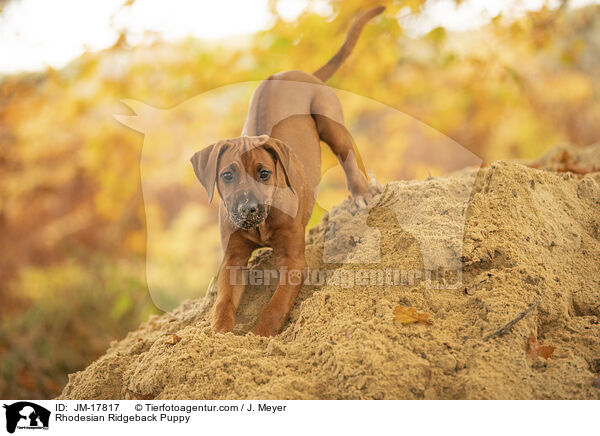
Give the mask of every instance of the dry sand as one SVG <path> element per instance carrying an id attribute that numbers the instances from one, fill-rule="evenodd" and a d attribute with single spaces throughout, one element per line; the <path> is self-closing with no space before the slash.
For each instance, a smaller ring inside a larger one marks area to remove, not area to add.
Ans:
<path id="1" fill-rule="evenodd" d="M 593 386 L 600 374 L 600 171 L 600 145 L 583 151 L 567 148 L 557 149 L 535 163 L 537 170 L 514 162 L 499 161 L 480 171 L 466 170 L 446 178 L 389 183 L 386 192 L 387 200 L 377 197 L 378 207 L 352 212 L 348 200 L 332 210 L 319 226 L 307 234 L 307 258 L 310 267 L 342 271 L 369 270 L 387 268 L 406 270 L 462 267 L 462 286 L 454 289 L 428 289 L 427 283 L 361 286 L 344 283 L 304 286 L 284 331 L 275 338 L 261 338 L 248 333 L 272 293 L 274 287 L 249 286 L 242 301 L 235 333 L 215 335 L 208 326 L 215 288 L 202 299 L 185 302 L 174 313 L 154 317 L 111 347 L 106 354 L 82 371 L 71 375 L 60 399 L 124 399 L 129 398 L 196 399 L 600 399 L 600 389 Z M 414 324 L 404 325 L 394 321 L 394 308 L 401 304 L 430 314 L 432 325 Z M 528 357 L 526 347 L 531 335 L 555 349 L 550 359 Z M 253 268 L 274 268 L 270 250 L 262 250 L 252 260 Z M 537 306 L 504 334 L 483 340 L 533 305 Z M 182 339 L 174 345 L 166 345 L 174 333 Z"/>

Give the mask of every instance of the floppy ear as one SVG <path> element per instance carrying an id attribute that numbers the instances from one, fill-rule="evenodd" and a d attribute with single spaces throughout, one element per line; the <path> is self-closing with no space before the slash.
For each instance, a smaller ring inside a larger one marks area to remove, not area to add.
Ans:
<path id="1" fill-rule="evenodd" d="M 227 143 L 226 141 L 220 141 L 205 148 L 195 153 L 190 159 L 196 176 L 207 192 L 209 203 L 213 200 L 214 187 L 217 176 L 217 167 L 219 158 L 223 151 L 225 150 Z"/>
<path id="2" fill-rule="evenodd" d="M 296 193 L 290 181 L 289 173 L 290 161 L 290 150 L 288 146 L 283 142 L 277 139 L 273 138 L 269 138 L 263 146 L 267 151 L 271 153 L 275 160 L 280 163 L 285 177 L 287 186 L 290 188 L 293 193 Z"/>

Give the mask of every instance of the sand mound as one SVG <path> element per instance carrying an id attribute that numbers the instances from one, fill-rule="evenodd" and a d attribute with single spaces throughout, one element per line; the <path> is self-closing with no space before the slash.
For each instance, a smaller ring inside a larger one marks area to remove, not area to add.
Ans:
<path id="1" fill-rule="evenodd" d="M 285 331 L 275 338 L 260 338 L 248 333 L 274 287 L 249 286 L 242 301 L 235 333 L 214 336 L 209 325 L 214 288 L 205 298 L 184 303 L 174 313 L 152 318 L 120 342 L 113 343 L 107 353 L 81 372 L 71 375 L 60 399 L 113 399 L 139 397 L 170 399 L 600 399 L 600 389 L 593 386 L 600 369 L 600 173 L 579 174 L 551 172 L 502 161 L 479 171 L 465 171 L 447 178 L 391 183 L 377 201 L 380 206 L 351 213 L 348 201 L 333 209 L 320 226 L 310 231 L 307 237 L 307 258 L 310 267 L 349 272 L 381 270 L 449 270 L 462 264 L 462 286 L 451 289 L 433 289 L 429 282 L 416 280 L 413 284 L 383 282 L 365 286 L 343 280 L 304 286 Z M 400 304 L 429 314 L 433 324 L 403 324 L 394 321 L 394 308 Z M 528 357 L 526 343 L 532 335 L 555 349 L 550 359 Z M 253 269 L 273 268 L 273 260 L 268 249 L 253 257 Z M 533 305 L 533 309 L 504 334 L 484 339 Z M 173 333 L 182 338 L 176 345 L 168 345 Z M 600 146 L 587 157 L 600 160 Z"/>
<path id="2" fill-rule="evenodd" d="M 570 172 L 581 175 L 600 171 L 600 144 L 593 146 L 582 148 L 576 147 L 569 144 L 565 144 L 554 148 L 550 150 L 538 160 L 527 162 L 523 162 L 530 167 L 559 172 Z"/>

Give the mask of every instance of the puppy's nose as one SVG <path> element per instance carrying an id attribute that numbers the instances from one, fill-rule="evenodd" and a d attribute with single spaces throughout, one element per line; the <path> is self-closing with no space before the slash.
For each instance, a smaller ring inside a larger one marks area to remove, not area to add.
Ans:
<path id="1" fill-rule="evenodd" d="M 241 204 L 239 208 L 239 212 L 244 216 L 247 216 L 257 212 L 258 210 L 258 204 L 254 202 L 252 203 L 245 203 Z"/>
<path id="2" fill-rule="evenodd" d="M 247 196 L 240 202 L 238 206 L 238 213 L 244 217 L 257 213 L 259 208 L 258 200 L 252 196 Z"/>

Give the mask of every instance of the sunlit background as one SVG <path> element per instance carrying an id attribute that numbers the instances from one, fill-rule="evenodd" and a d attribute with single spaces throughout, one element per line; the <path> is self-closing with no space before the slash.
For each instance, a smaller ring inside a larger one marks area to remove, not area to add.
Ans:
<path id="1" fill-rule="evenodd" d="M 470 162 L 456 159 L 456 154 L 431 153 L 426 145 L 449 140 L 488 162 L 497 159 L 533 159 L 558 144 L 569 143 L 582 148 L 600 140 L 600 6 L 597 1 L 407 0 L 381 1 L 335 0 L 179 1 L 121 0 L 89 1 L 0 0 L 0 312 L 0 397 L 5 398 L 48 398 L 59 394 L 68 373 L 79 370 L 103 353 L 111 340 L 117 339 L 158 310 L 149 296 L 146 277 L 147 233 L 150 226 L 160 237 L 157 255 L 177 266 L 186 258 L 184 275 L 165 268 L 159 280 L 194 291 L 175 298 L 202 296 L 219 262 L 216 202 L 209 206 L 192 172 L 156 178 L 150 200 L 142 198 L 140 158 L 148 137 L 115 121 L 114 114 L 167 113 L 171 119 L 152 141 L 165 161 L 179 149 L 203 148 L 207 139 L 239 135 L 252 88 L 240 85 L 234 93 L 224 94 L 226 87 L 257 81 L 286 68 L 313 71 L 325 63 L 341 44 L 354 15 L 381 2 L 388 10 L 367 26 L 353 54 L 328 83 L 340 91 L 348 125 L 368 167 L 375 168 L 383 181 L 418 178 L 446 173 Z M 335 204 L 345 195 L 339 174 L 324 179 L 322 204 Z M 120 101 L 138 101 L 130 109 Z M 156 219 L 145 221 L 149 210 Z"/>
<path id="2" fill-rule="evenodd" d="M 332 5 L 327 0 L 283 0 L 270 4 L 268 0 L 241 1 L 237 0 L 224 0 L 212 3 L 209 8 L 204 2 L 189 0 L 172 0 L 168 5 L 158 0 L 127 2 L 120 0 L 89 1 L 65 0 L 23 0 L 0 2 L 5 7 L 0 20 L 0 73 L 8 73 L 64 67 L 68 62 L 87 51 L 97 51 L 114 45 L 122 32 L 126 32 L 128 42 L 135 46 L 152 44 L 157 41 L 175 43 L 189 37 L 209 41 L 228 40 L 234 46 L 244 45 L 244 37 L 270 28 L 275 22 L 274 11 L 280 19 L 292 22 L 307 10 L 327 18 L 335 14 Z M 552 9 L 560 7 L 562 1 L 528 0 L 513 1 L 497 0 L 462 1 L 446 0 L 435 1 L 422 10 L 418 1 L 405 1 L 396 16 L 405 33 L 412 37 L 418 37 L 439 26 L 451 31 L 463 31 L 483 26 L 499 15 L 512 20 L 545 6 Z M 572 9 L 595 3 L 595 0 L 573 0 L 568 3 Z M 415 13 L 415 5 L 419 7 L 419 13 Z"/>

